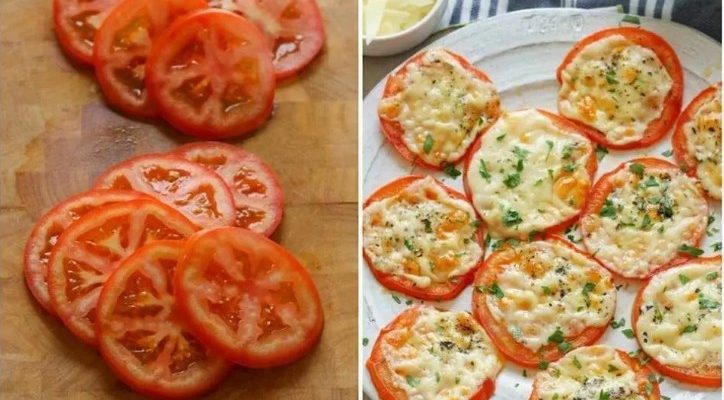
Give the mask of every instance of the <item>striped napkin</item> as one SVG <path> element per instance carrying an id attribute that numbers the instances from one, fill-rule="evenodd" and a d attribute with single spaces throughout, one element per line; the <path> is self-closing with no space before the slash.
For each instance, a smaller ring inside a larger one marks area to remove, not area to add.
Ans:
<path id="1" fill-rule="evenodd" d="M 627 14 L 651 17 L 666 20 L 671 20 L 689 26 L 702 32 L 721 42 L 722 30 L 722 0 L 717 0 L 447 0 L 448 4 L 439 26 L 440 30 L 455 25 L 465 24 L 477 20 L 516 10 L 543 7 L 551 8 L 561 7 L 590 8 L 617 7 Z"/>

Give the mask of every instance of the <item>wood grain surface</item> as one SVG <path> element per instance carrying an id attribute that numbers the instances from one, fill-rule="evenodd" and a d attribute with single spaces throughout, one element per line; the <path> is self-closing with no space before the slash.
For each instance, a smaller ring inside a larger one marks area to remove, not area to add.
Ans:
<path id="1" fill-rule="evenodd" d="M 59 320 L 41 311 L 24 285 L 21 257 L 25 241 L 36 219 L 57 202 L 86 188 L 105 168 L 132 155 L 169 150 L 192 139 L 159 122 L 137 122 L 116 113 L 104 104 L 91 70 L 76 67 L 61 53 L 52 31 L 51 0 L 1 0 L 0 9 L 0 181 L 0 399 L 140 399 L 110 373 L 95 350 L 80 343 L 63 326 Z M 299 77 L 281 85 L 277 92 L 273 118 L 253 136 L 232 142 L 261 156 L 279 173 L 287 200 L 283 222 L 273 238 L 296 254 L 311 272 L 323 299 L 326 323 L 320 345 L 304 359 L 286 367 L 254 371 L 237 368 L 208 399 L 353 399 L 357 394 L 357 5 L 350 0 L 318 0 L 324 14 L 327 42 L 323 53 Z"/>

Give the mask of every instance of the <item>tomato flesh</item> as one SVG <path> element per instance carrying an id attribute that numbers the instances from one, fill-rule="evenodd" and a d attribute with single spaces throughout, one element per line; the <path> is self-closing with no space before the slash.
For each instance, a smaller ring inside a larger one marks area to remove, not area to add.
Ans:
<path id="1" fill-rule="evenodd" d="M 252 368 L 264 368 L 286 364 L 302 357 L 312 349 L 320 337 L 323 325 L 323 314 L 317 289 L 304 267 L 287 251 L 262 235 L 240 228 L 226 227 L 202 231 L 189 238 L 173 284 L 177 288 L 179 308 L 189 322 L 192 332 L 205 344 L 235 363 Z"/>
<path id="2" fill-rule="evenodd" d="M 224 359 L 214 355 L 189 332 L 175 308 L 175 300 L 173 288 L 173 274 L 183 250 L 183 241 L 156 241 L 142 247 L 121 263 L 108 279 L 98 301 L 96 330 L 99 340 L 99 349 L 105 361 L 121 380 L 138 392 L 151 396 L 167 398 L 192 397 L 207 391 L 217 385 L 229 370 L 230 366 Z"/>
<path id="3" fill-rule="evenodd" d="M 56 34 L 63 49 L 71 58 L 80 63 L 90 65 L 93 61 L 93 50 L 95 34 L 112 8 L 122 0 L 53 0 L 54 25 Z"/>

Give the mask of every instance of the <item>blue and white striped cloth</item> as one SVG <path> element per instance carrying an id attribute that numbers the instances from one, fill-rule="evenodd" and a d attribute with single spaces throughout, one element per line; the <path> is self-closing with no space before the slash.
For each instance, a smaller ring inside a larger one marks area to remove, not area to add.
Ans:
<path id="1" fill-rule="evenodd" d="M 621 6 L 624 13 L 674 21 L 691 27 L 701 31 L 721 42 L 722 30 L 722 0 L 716 0 L 448 0 L 448 4 L 441 22 L 441 28 L 453 25 L 464 24 L 477 20 L 516 10 L 533 8 L 550 7 L 599 8 Z"/>

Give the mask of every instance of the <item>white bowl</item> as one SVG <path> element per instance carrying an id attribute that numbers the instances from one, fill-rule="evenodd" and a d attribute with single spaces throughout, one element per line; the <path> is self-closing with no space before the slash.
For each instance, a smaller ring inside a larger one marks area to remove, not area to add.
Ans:
<path id="1" fill-rule="evenodd" d="M 410 49 L 416 46 L 422 42 L 432 34 L 437 26 L 446 8 L 447 0 L 437 0 L 425 17 L 424 17 L 414 25 L 400 32 L 391 35 L 376 37 L 368 44 L 366 38 L 362 36 L 363 44 L 363 54 L 367 56 L 386 56 L 396 54 Z"/>

